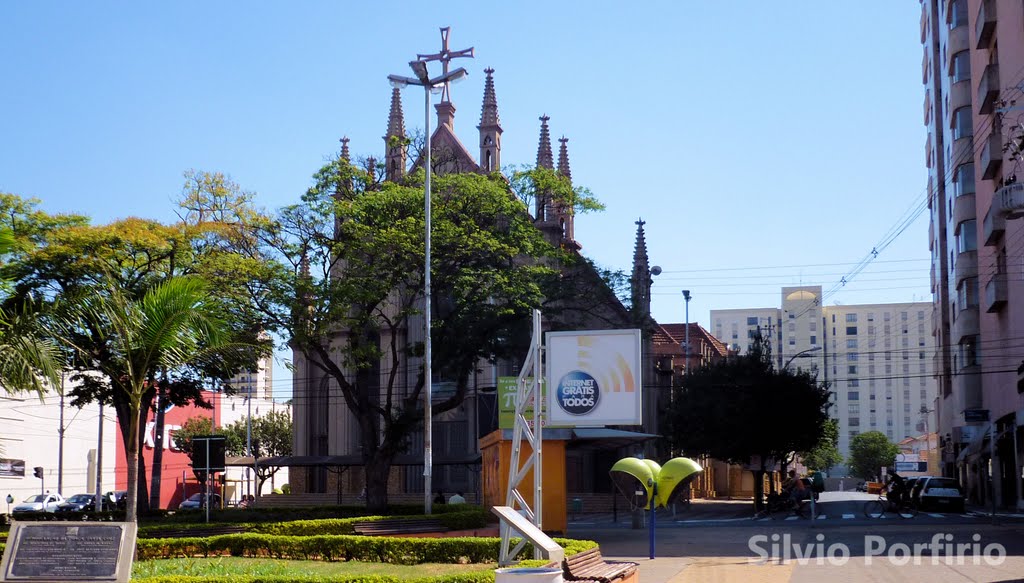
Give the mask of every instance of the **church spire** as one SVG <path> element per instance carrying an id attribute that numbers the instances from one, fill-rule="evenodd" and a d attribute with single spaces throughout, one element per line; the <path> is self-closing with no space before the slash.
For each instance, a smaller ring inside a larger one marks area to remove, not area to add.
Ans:
<path id="1" fill-rule="evenodd" d="M 560 142 L 558 164 L 558 173 L 563 176 L 569 179 L 570 183 L 572 179 L 567 148 L 568 139 L 563 136 L 558 141 Z"/>
<path id="2" fill-rule="evenodd" d="M 631 297 L 632 309 L 639 323 L 650 317 L 651 291 L 652 280 L 645 238 L 644 227 L 645 221 L 638 219 L 635 223 L 637 227 L 631 282 Z"/>
<path id="3" fill-rule="evenodd" d="M 549 117 L 545 114 L 540 117 L 541 125 L 540 136 L 536 164 L 538 168 L 554 169 L 552 150 L 548 125 Z"/>
<path id="4" fill-rule="evenodd" d="M 342 145 L 340 157 L 347 162 L 351 161 L 350 157 L 349 144 L 350 140 L 346 135 L 339 140 Z"/>
<path id="5" fill-rule="evenodd" d="M 386 179 L 390 181 L 396 181 L 404 176 L 406 162 L 404 117 L 402 108 L 400 88 L 394 87 L 392 91 L 387 133 L 384 137 L 385 147 Z"/>
<path id="6" fill-rule="evenodd" d="M 478 128 L 480 137 L 480 165 L 483 172 L 488 173 L 500 170 L 500 156 L 502 128 L 501 128 L 493 79 L 494 68 L 485 69 L 486 77 L 480 124 Z"/>

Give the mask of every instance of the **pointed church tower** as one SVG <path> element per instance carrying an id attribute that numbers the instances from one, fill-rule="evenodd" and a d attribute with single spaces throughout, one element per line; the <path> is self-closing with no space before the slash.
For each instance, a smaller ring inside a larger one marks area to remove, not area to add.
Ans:
<path id="1" fill-rule="evenodd" d="M 501 136 L 503 131 L 500 124 L 498 109 L 493 79 L 494 68 L 485 69 L 486 77 L 480 124 L 478 128 L 480 137 L 480 169 L 485 173 L 500 171 Z"/>
<path id="2" fill-rule="evenodd" d="M 554 169 L 548 122 L 550 118 L 546 115 L 540 116 L 541 126 L 536 165 L 537 168 Z M 535 201 L 535 220 L 543 226 L 553 219 L 553 210 L 549 196 L 546 193 L 538 192 Z"/>
<path id="3" fill-rule="evenodd" d="M 556 206 L 556 218 L 561 228 L 563 239 L 571 242 L 575 242 L 574 235 L 574 209 L 569 205 L 559 202 Z M 572 180 L 567 148 L 568 139 L 563 136 L 559 141 L 560 143 L 558 165 L 558 173 L 566 178 L 571 186 Z"/>
<path id="4" fill-rule="evenodd" d="M 395 86 L 392 91 L 387 133 L 384 137 L 385 147 L 386 180 L 391 181 L 396 181 L 405 175 L 406 156 L 404 143 L 405 137 L 404 118 L 402 109 L 400 89 Z M 393 138 L 397 143 L 392 144 Z"/>
<path id="5" fill-rule="evenodd" d="M 350 155 L 349 145 L 350 139 L 345 135 L 340 141 L 342 145 L 340 157 L 347 162 L 351 162 Z"/>
<path id="6" fill-rule="evenodd" d="M 631 297 L 632 311 L 637 325 L 643 326 L 650 318 L 652 280 L 644 232 L 644 221 L 639 219 L 634 223 L 638 226 L 637 230 L 633 262 L 633 269 L 631 279 Z"/>

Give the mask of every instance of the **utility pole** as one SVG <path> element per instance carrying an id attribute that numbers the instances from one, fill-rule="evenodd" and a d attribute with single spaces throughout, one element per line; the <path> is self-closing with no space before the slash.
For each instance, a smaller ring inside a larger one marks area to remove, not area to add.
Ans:
<path id="1" fill-rule="evenodd" d="M 61 376 L 60 399 L 59 428 L 58 459 L 58 494 L 63 495 L 62 487 L 63 483 L 64 436 L 65 436 L 64 414 L 65 384 L 65 374 L 62 370 Z"/>
<path id="2" fill-rule="evenodd" d="M 104 419 L 103 412 L 103 402 L 100 400 L 99 405 L 98 439 L 96 459 L 95 493 L 96 503 L 96 508 L 98 511 L 102 510 L 102 462 L 103 440 L 103 423 Z"/>

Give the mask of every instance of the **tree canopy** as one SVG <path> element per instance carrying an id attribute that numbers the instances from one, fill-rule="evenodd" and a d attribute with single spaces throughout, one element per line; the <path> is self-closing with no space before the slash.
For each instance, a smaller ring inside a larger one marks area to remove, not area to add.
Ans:
<path id="1" fill-rule="evenodd" d="M 869 431 L 857 435 L 851 440 L 848 464 L 852 475 L 868 480 L 880 475 L 882 467 L 892 467 L 899 452 L 898 446 L 891 442 L 885 434 L 879 431 Z"/>
<path id="2" fill-rule="evenodd" d="M 751 464 L 752 460 L 759 460 L 760 471 L 764 470 L 769 460 L 784 463 L 795 452 L 810 450 L 818 444 L 824 433 L 830 396 L 827 388 L 806 372 L 774 369 L 769 347 L 758 334 L 749 353 L 707 365 L 683 376 L 679 387 L 675 390 L 672 406 L 668 414 L 669 439 L 673 447 L 691 455 L 705 454 L 717 459 L 740 464 Z M 760 498 L 759 480 L 755 479 L 756 497 Z"/>
<path id="3" fill-rule="evenodd" d="M 341 401 L 357 420 L 368 484 L 368 505 L 376 509 L 385 506 L 388 472 L 393 457 L 404 451 L 412 434 L 421 428 L 424 342 L 421 335 L 424 281 L 424 172 L 417 171 L 400 183 L 378 182 L 376 177 L 339 158 L 326 163 L 314 176 L 314 184 L 297 203 L 268 216 L 238 216 L 240 227 L 232 236 L 238 253 L 231 273 L 245 284 L 272 330 L 287 339 L 315 377 L 330 379 L 331 395 L 323 395 L 324 403 Z M 434 375 L 451 381 L 453 388 L 432 404 L 435 415 L 452 410 L 464 400 L 477 362 L 524 354 L 531 309 L 541 305 L 545 287 L 556 281 L 559 250 L 547 244 L 526 210 L 500 175 L 450 174 L 435 177 L 432 192 L 432 330 Z M 316 399 L 314 390 L 296 399 Z"/>
<path id="4" fill-rule="evenodd" d="M 839 434 L 839 428 L 838 421 L 834 419 L 828 419 L 824 425 L 821 439 L 815 447 L 800 454 L 803 464 L 812 470 L 827 472 L 833 467 L 843 462 L 843 458 L 838 448 Z"/>

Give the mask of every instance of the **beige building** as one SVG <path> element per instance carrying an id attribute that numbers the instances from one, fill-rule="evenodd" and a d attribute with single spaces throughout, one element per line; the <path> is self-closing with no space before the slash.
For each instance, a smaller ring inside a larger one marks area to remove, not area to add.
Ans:
<path id="1" fill-rule="evenodd" d="M 886 434 L 892 442 L 933 430 L 936 387 L 931 368 L 934 345 L 931 333 L 931 303 L 877 304 L 821 307 L 821 286 L 782 287 L 781 308 L 711 310 L 711 327 L 718 338 L 743 353 L 749 349 L 750 340 L 758 329 L 770 340 L 777 368 L 801 368 L 818 374 L 819 380 L 829 383 L 834 395 L 830 415 L 840 422 L 839 450 L 845 456 L 849 455 L 850 440 L 859 433 L 876 430 Z"/>

